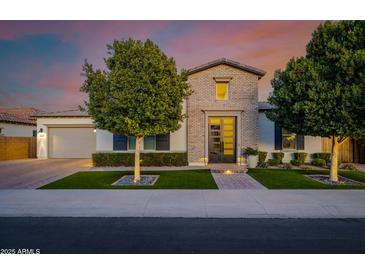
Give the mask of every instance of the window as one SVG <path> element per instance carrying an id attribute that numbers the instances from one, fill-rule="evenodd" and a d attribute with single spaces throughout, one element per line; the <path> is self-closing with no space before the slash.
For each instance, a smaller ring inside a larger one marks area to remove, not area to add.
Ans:
<path id="1" fill-rule="evenodd" d="M 156 150 L 165 151 L 169 151 L 170 149 L 170 134 L 167 134 L 163 135 L 157 135 L 156 138 Z"/>
<path id="2" fill-rule="evenodd" d="M 216 82 L 216 100 L 227 100 L 228 98 L 228 82 Z"/>
<path id="3" fill-rule="evenodd" d="M 113 150 L 118 151 L 128 150 L 127 149 L 127 136 L 123 135 L 114 134 L 113 137 Z"/>
<path id="4" fill-rule="evenodd" d="M 304 150 L 305 148 L 305 140 L 304 135 L 296 134 L 289 131 L 281 128 L 276 122 L 275 125 L 275 150 L 280 150 L 284 149 L 293 150 Z"/>
<path id="5" fill-rule="evenodd" d="M 144 150 L 155 150 L 156 146 L 156 136 L 146 136 L 148 137 L 144 137 Z"/>
<path id="6" fill-rule="evenodd" d="M 33 130 L 32 132 L 32 136 L 35 137 L 37 136 L 37 130 Z M 1 128 L 0 130 L 0 135 L 1 133 Z"/>
<path id="7" fill-rule="evenodd" d="M 136 137 L 132 136 L 128 136 L 128 149 L 131 150 L 135 150 L 136 144 Z"/>
<path id="8" fill-rule="evenodd" d="M 285 129 L 282 129 L 282 148 L 285 149 L 296 149 L 297 147 L 297 141 L 296 134 L 289 131 Z"/>
<path id="9" fill-rule="evenodd" d="M 3 128 L 0 128 L 0 136 L 2 133 Z"/>

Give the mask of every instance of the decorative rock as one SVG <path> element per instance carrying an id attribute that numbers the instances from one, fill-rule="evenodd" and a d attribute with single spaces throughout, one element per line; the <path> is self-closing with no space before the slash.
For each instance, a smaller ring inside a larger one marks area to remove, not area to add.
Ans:
<path id="1" fill-rule="evenodd" d="M 335 184 L 342 185 L 365 185 L 361 182 L 360 182 L 350 179 L 340 176 L 338 176 L 339 180 L 338 184 L 331 181 L 330 180 L 328 175 L 306 175 L 306 176 L 311 178 L 324 184 L 331 185 L 337 185 Z"/>
<path id="2" fill-rule="evenodd" d="M 134 180 L 134 175 L 125 175 L 111 185 L 142 185 L 140 186 L 154 185 L 154 183 L 158 180 L 159 176 L 160 175 L 141 175 L 141 178 L 139 183 L 138 184 L 134 183 L 133 178 Z"/>

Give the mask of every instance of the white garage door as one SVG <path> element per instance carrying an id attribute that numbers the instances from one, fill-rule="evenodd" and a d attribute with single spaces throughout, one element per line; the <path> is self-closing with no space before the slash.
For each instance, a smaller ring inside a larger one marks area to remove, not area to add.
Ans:
<path id="1" fill-rule="evenodd" d="M 95 134 L 93 128 L 71 128 L 49 128 L 49 158 L 91 158 L 91 154 L 95 152 L 96 147 Z"/>

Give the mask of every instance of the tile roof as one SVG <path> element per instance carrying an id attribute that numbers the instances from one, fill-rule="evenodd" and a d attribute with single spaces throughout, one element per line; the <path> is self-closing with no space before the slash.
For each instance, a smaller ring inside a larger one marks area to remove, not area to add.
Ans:
<path id="1" fill-rule="evenodd" d="M 234 61 L 229 59 L 223 58 L 221 58 L 199 66 L 192 68 L 188 70 L 189 75 L 198 72 L 202 71 L 215 66 L 223 64 L 237 68 L 243 70 L 253 73 L 259 76 L 259 79 L 265 75 L 266 73 L 265 71 L 251 66 Z"/>
<path id="2" fill-rule="evenodd" d="M 33 115 L 41 111 L 38 109 L 27 107 L 22 107 L 10 108 L 0 107 L 0 122 L 11 123 L 25 124 L 32 125 L 36 125 L 36 121 L 35 120 L 32 116 Z"/>
<path id="3" fill-rule="evenodd" d="M 85 111 L 83 111 L 79 109 L 74 109 L 72 110 L 59 111 L 49 112 L 42 112 L 38 113 L 35 115 L 32 116 L 34 117 L 90 117 L 90 115 Z"/>

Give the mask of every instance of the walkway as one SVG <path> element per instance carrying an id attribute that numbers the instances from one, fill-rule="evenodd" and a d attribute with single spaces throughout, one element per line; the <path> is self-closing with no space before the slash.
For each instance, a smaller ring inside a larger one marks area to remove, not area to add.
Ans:
<path id="1" fill-rule="evenodd" d="M 163 217 L 238 218 L 365 218 L 365 190 L 359 190 L 223 190 L 94 190 L 0 190 L 0 217 L 46 216 L 51 217 Z"/>
<path id="2" fill-rule="evenodd" d="M 222 173 L 212 172 L 212 175 L 215 181 L 219 188 L 220 189 L 266 189 L 264 186 L 245 173 L 241 173 L 227 174 Z"/>

